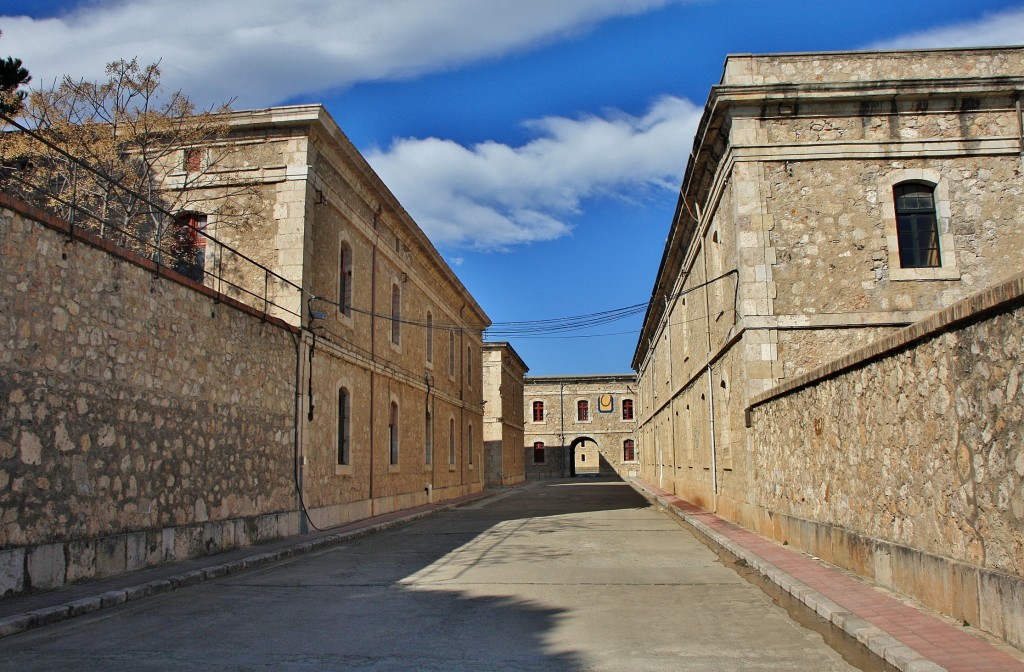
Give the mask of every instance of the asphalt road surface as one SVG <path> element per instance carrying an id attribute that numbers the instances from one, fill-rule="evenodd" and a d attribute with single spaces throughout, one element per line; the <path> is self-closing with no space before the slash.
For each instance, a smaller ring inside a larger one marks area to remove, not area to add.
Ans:
<path id="1" fill-rule="evenodd" d="M 577 480 L 536 483 L 405 525 L 267 567 L 225 577 L 0 640 L 0 669 L 24 672 L 35 670 L 103 671 L 332 670 L 667 670 L 791 670 L 822 672 L 853 670 L 818 635 L 794 622 L 760 590 L 726 566 L 674 518 L 652 507 L 622 481 Z"/>

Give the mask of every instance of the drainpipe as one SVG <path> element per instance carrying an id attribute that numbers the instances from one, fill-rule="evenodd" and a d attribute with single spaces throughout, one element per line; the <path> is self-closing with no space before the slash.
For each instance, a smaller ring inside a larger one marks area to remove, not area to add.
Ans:
<path id="1" fill-rule="evenodd" d="M 294 437 L 294 462 L 296 489 L 296 509 L 299 513 L 299 533 L 304 534 L 308 532 L 308 521 L 306 517 L 302 501 L 303 475 L 302 463 L 303 459 L 302 443 L 304 434 L 302 430 L 303 426 L 303 394 L 302 390 L 304 351 L 304 339 L 301 329 L 296 335 L 295 412 Z"/>
<path id="2" fill-rule="evenodd" d="M 566 458 L 564 426 L 564 403 L 563 399 L 564 383 L 560 382 L 559 402 L 560 420 L 560 444 L 563 463 L 563 477 L 565 477 L 565 460 Z"/>
<path id="3" fill-rule="evenodd" d="M 714 389 L 711 364 L 709 363 L 707 369 L 708 381 L 711 448 L 712 481 L 714 498 L 714 511 L 717 511 L 718 480 L 717 471 L 717 459 L 715 421 Z"/>

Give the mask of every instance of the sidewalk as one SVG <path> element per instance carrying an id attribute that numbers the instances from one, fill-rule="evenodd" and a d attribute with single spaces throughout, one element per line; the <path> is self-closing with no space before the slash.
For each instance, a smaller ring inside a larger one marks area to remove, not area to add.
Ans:
<path id="1" fill-rule="evenodd" d="M 921 609 L 910 606 L 846 572 L 812 557 L 759 536 L 639 479 L 630 479 L 632 485 L 673 512 L 703 535 L 736 556 L 863 644 L 874 653 L 899 669 L 912 672 L 1024 672 L 1024 663 L 1012 647 L 995 645 Z"/>
<path id="2" fill-rule="evenodd" d="M 434 513 L 500 494 L 507 489 L 495 489 L 474 493 L 442 502 L 376 516 L 331 529 L 293 536 L 225 552 L 72 585 L 50 591 L 17 595 L 0 600 L 0 638 L 149 596 L 171 591 L 201 582 L 296 556 L 419 519 Z"/>

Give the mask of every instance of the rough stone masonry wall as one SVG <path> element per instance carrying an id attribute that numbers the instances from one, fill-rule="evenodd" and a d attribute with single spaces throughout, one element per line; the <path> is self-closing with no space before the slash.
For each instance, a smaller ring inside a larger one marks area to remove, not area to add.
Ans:
<path id="1" fill-rule="evenodd" d="M 752 400 L 753 504 L 766 514 L 750 523 L 766 533 L 850 569 L 1024 647 L 1024 405 L 1024 279 L 1020 277 L 958 303 L 913 326 Z"/>
<path id="2" fill-rule="evenodd" d="M 211 552 L 297 531 L 292 478 L 295 348 L 291 330 L 218 300 L 210 290 L 156 275 L 144 261 L 95 244 L 69 239 L 61 223 L 5 200 L 0 215 L 0 595 L 72 582 Z"/>

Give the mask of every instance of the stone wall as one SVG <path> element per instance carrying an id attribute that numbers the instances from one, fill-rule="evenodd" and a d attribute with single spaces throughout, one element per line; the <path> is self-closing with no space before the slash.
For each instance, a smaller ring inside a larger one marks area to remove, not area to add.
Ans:
<path id="1" fill-rule="evenodd" d="M 0 344 L 0 594 L 53 586 L 234 547 L 298 531 L 293 476 L 296 333 L 285 326 L 177 276 L 89 236 L 72 240 L 65 224 L 3 198 L 0 214 Z"/>
<path id="2" fill-rule="evenodd" d="M 939 311 L 935 316 L 752 399 L 750 441 L 753 465 L 750 501 L 759 511 L 744 522 L 761 532 L 850 569 L 1020 646 L 1024 646 L 1024 615 L 1019 596 L 1024 593 L 1024 365 L 1024 276 Z"/>

